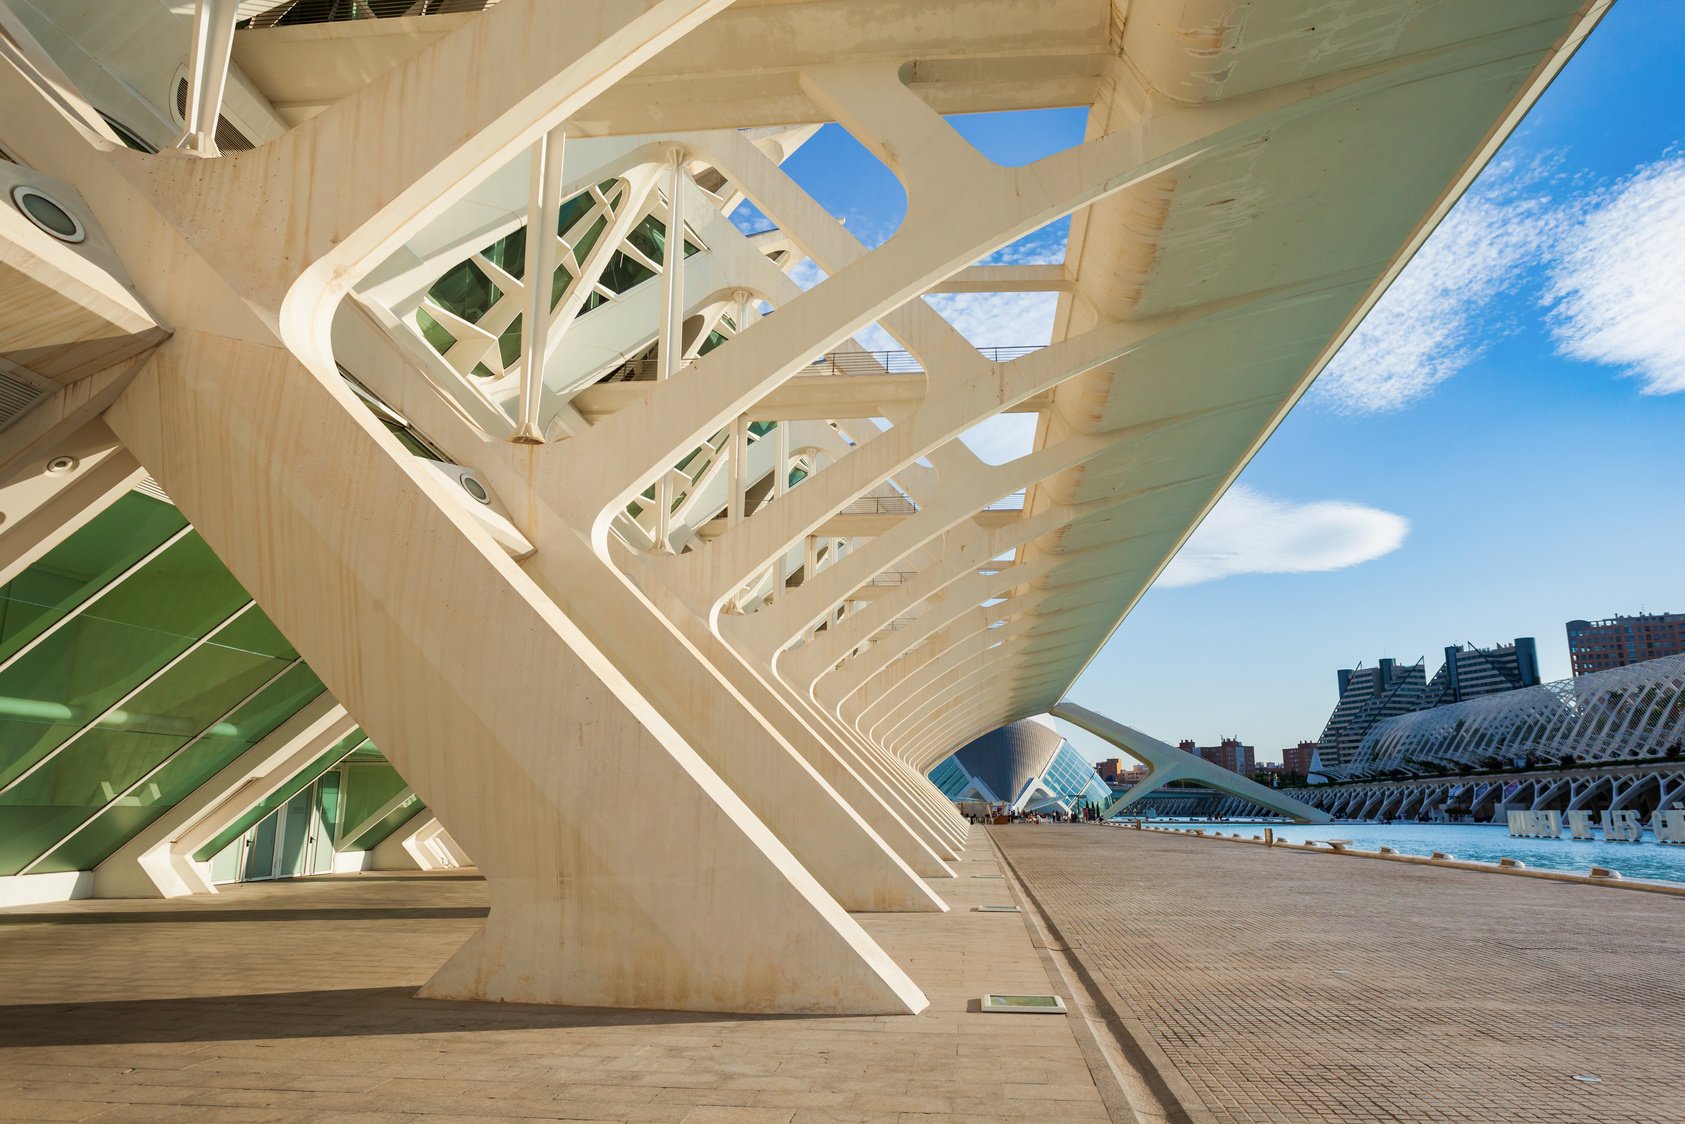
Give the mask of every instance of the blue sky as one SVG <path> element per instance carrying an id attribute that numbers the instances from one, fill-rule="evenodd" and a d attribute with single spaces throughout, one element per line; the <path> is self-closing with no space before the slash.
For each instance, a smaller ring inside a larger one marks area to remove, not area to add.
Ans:
<path id="1" fill-rule="evenodd" d="M 1546 679 L 1568 675 L 1564 621 L 1638 611 L 1685 611 L 1685 521 L 1678 518 L 1685 454 L 1685 63 L 1685 1 L 1620 0 L 1449 218 L 1074 687 L 1070 697 L 1168 741 L 1237 735 L 1274 760 L 1283 745 L 1317 736 L 1335 700 L 1335 669 L 1388 656 L 1438 667 L 1445 645 L 1536 636 Z M 785 168 L 870 245 L 892 234 L 905 206 L 899 183 L 838 127 L 826 126 Z M 955 124 L 993 160 L 1018 164 L 1081 141 L 1081 111 L 956 118 Z M 940 308 L 980 345 L 1044 342 L 1052 320 L 1047 297 L 935 298 Z M 1006 420 L 972 437 L 987 459 L 1008 457 L 1024 435 Z M 1015 261 L 1057 258 L 1063 227 L 1026 241 Z M 1072 739 L 1095 757 L 1111 755 L 1078 735 Z"/>

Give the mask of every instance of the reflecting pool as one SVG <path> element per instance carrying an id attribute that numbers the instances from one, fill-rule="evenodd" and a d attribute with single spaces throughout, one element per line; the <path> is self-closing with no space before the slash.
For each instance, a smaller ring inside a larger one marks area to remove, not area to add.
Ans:
<path id="1" fill-rule="evenodd" d="M 1608 867 L 1628 878 L 1685 883 L 1685 846 L 1658 844 L 1647 829 L 1643 843 L 1605 842 L 1600 831 L 1593 841 L 1558 840 L 1511 837 L 1506 826 L 1470 824 L 1379 824 L 1347 823 L 1307 825 L 1237 821 L 1174 821 L 1154 819 L 1152 826 L 1184 830 L 1201 829 L 1260 836 L 1265 825 L 1273 828 L 1277 839 L 1289 842 L 1336 839 L 1351 841 L 1354 849 L 1372 851 L 1385 844 L 1404 854 L 1425 856 L 1440 850 L 1460 860 L 1493 863 L 1504 857 L 1516 859 L 1531 867 L 1585 874 L 1592 865 Z"/>

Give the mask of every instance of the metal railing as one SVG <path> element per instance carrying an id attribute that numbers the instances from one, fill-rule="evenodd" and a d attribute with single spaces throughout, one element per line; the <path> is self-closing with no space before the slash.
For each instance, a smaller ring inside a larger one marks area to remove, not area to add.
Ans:
<path id="1" fill-rule="evenodd" d="M 903 350 L 851 351 L 827 353 L 814 360 L 800 373 L 808 375 L 862 375 L 923 373 L 922 362 L 913 353 Z M 978 353 L 985 359 L 992 362 L 1007 362 L 1043 349 L 1042 345 L 980 348 Z"/>
<path id="2" fill-rule="evenodd" d="M 1023 511 L 1026 501 L 1026 489 L 1020 489 L 988 504 L 983 510 L 996 511 Z"/>
<path id="3" fill-rule="evenodd" d="M 800 376 L 844 376 L 923 373 L 924 368 L 918 358 L 910 352 L 902 350 L 885 351 L 850 351 L 825 353 L 797 372 Z M 654 358 L 641 358 L 623 362 L 605 375 L 603 381 L 652 381 L 657 377 L 658 361 Z M 983 348 L 978 353 L 990 362 L 1007 362 L 1043 349 L 1040 345 L 1026 346 Z M 680 367 L 689 367 L 696 359 L 686 359 Z"/>

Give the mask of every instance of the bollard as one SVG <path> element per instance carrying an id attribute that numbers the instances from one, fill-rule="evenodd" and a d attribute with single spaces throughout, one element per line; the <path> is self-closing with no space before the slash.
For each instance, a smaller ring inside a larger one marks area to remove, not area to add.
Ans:
<path id="1" fill-rule="evenodd" d="M 1396 849 L 1382 844 L 1378 849 L 1377 853 L 1385 855 L 1394 855 L 1398 854 Z"/>
<path id="2" fill-rule="evenodd" d="M 1451 861 L 1455 861 L 1455 856 L 1451 854 L 1439 851 L 1433 851 L 1430 857 L 1432 860 Z"/>
<path id="3" fill-rule="evenodd" d="M 1512 858 L 1502 857 L 1499 861 L 1499 867 L 1517 869 L 1525 869 L 1525 863 Z"/>
<path id="4" fill-rule="evenodd" d="M 1594 877 L 1612 879 L 1619 879 L 1623 877 L 1619 872 L 1606 867 L 1594 866 L 1590 870 L 1590 876 Z"/>
<path id="5" fill-rule="evenodd" d="M 1266 846 L 1273 846 L 1274 838 L 1273 828 L 1266 827 L 1264 830 L 1264 842 Z"/>

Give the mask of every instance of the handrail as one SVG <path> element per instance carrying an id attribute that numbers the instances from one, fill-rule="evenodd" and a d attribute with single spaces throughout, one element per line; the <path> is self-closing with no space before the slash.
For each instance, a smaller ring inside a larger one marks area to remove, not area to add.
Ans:
<path id="1" fill-rule="evenodd" d="M 903 350 L 881 351 L 838 351 L 821 355 L 797 372 L 797 376 L 846 376 L 924 373 L 922 363 L 914 353 Z M 656 376 L 656 361 L 650 357 L 621 362 L 605 377 L 604 381 L 653 381 Z M 1043 345 L 979 348 L 979 355 L 992 362 L 1007 362 L 1043 349 Z M 695 363 L 696 359 L 685 359 L 681 365 L 687 367 Z"/>

